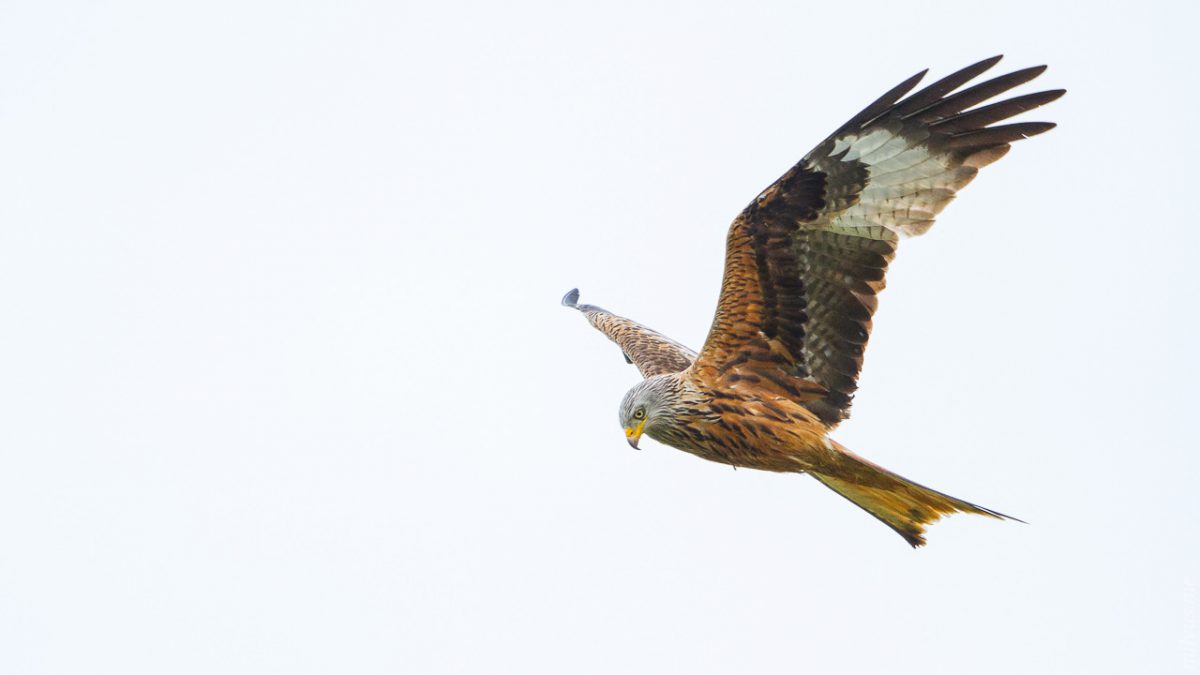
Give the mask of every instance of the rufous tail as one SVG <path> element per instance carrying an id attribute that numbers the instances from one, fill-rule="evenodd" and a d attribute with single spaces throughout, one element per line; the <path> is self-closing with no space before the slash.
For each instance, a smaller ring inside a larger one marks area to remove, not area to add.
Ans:
<path id="1" fill-rule="evenodd" d="M 844 459 L 835 470 L 838 475 L 809 471 L 811 475 L 823 484 L 869 513 L 898 533 L 914 548 L 925 545 L 925 527 L 943 517 L 957 512 L 968 513 L 1024 522 L 1010 516 L 955 498 L 913 482 L 851 453 L 839 444 L 834 444 Z"/>

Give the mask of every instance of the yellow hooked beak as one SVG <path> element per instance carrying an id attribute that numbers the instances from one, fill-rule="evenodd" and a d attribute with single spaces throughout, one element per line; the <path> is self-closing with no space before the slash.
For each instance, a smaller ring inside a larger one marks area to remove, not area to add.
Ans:
<path id="1" fill-rule="evenodd" d="M 637 449 L 639 440 L 642 435 L 646 420 L 644 419 L 634 426 L 625 428 L 625 433 L 629 445 L 635 449 Z"/>

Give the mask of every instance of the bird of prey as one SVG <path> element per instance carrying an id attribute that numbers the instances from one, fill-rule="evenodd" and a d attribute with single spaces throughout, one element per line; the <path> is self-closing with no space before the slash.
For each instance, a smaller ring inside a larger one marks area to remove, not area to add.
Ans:
<path id="1" fill-rule="evenodd" d="M 567 293 L 562 304 L 580 310 L 591 324 L 616 342 L 645 379 L 625 394 L 618 413 L 629 444 L 636 448 L 642 434 L 710 461 L 770 471 L 806 473 L 882 521 L 914 547 L 923 546 L 926 525 L 958 511 L 1006 519 L 1004 514 L 934 491 L 859 457 L 828 436 L 848 415 L 885 272 L 902 238 L 926 233 L 935 217 L 982 168 L 1007 154 L 1012 142 L 1048 131 L 1055 124 L 1042 122 L 997 123 L 1060 98 L 1064 90 L 1043 91 L 979 105 L 1039 76 L 1046 66 L 1023 69 L 962 88 L 1000 60 L 999 56 L 968 66 L 908 96 L 927 71 L 903 81 L 854 116 L 760 194 L 736 217 L 728 232 L 724 276 L 713 324 L 699 354 L 641 324 L 579 301 L 578 289 Z"/>

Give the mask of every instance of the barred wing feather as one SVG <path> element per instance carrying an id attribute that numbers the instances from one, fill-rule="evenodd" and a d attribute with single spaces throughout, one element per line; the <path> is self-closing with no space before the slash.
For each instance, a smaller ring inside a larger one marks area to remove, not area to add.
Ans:
<path id="1" fill-rule="evenodd" d="M 564 296 L 561 304 L 581 311 L 592 326 L 598 329 L 621 347 L 627 361 L 637 367 L 642 376 L 647 378 L 659 374 L 680 372 L 688 368 L 696 358 L 696 353 L 684 346 L 641 324 L 592 305 L 578 304 L 579 294 L 578 289 L 573 289 Z"/>
<path id="2" fill-rule="evenodd" d="M 1040 75 L 1045 67 L 1023 69 L 956 91 L 1000 60 L 996 56 L 960 70 L 905 98 L 923 76 L 922 72 L 893 88 L 841 127 L 756 198 L 733 222 L 728 235 L 725 275 L 712 329 L 693 369 L 701 376 L 727 380 L 731 373 L 756 372 L 792 392 L 829 428 L 847 418 L 879 294 L 900 238 L 923 234 L 956 193 L 974 178 L 980 168 L 1004 156 L 1012 142 L 1050 130 L 1053 123 L 1030 122 L 993 125 L 1059 98 L 1063 90 L 1044 91 L 972 108 Z M 813 400 L 811 391 L 825 391 Z"/>

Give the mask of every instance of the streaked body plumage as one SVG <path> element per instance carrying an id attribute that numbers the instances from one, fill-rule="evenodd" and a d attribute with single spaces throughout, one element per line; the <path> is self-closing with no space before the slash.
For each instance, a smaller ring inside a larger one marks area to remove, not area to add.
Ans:
<path id="1" fill-rule="evenodd" d="M 827 436 L 848 414 L 884 275 L 902 237 L 922 235 L 958 191 L 975 177 L 978 169 L 1002 157 L 1014 141 L 1052 129 L 1048 122 L 993 124 L 1056 99 L 1063 90 L 1041 92 L 971 108 L 1039 75 L 1045 67 L 1024 69 L 955 92 L 999 60 L 999 56 L 965 68 L 903 99 L 925 73 L 906 80 L 851 119 L 748 205 L 729 228 L 722 290 L 709 336 L 699 354 L 642 325 L 593 306 L 578 304 L 578 291 L 571 291 L 562 302 L 583 312 L 591 323 L 620 345 L 626 357 L 647 379 L 629 391 L 621 407 L 621 422 L 634 446 L 641 434 L 715 462 L 770 471 L 808 473 L 898 531 L 913 547 L 923 544 L 924 525 L 955 511 L 1004 516 L 918 485 L 852 454 Z"/>

